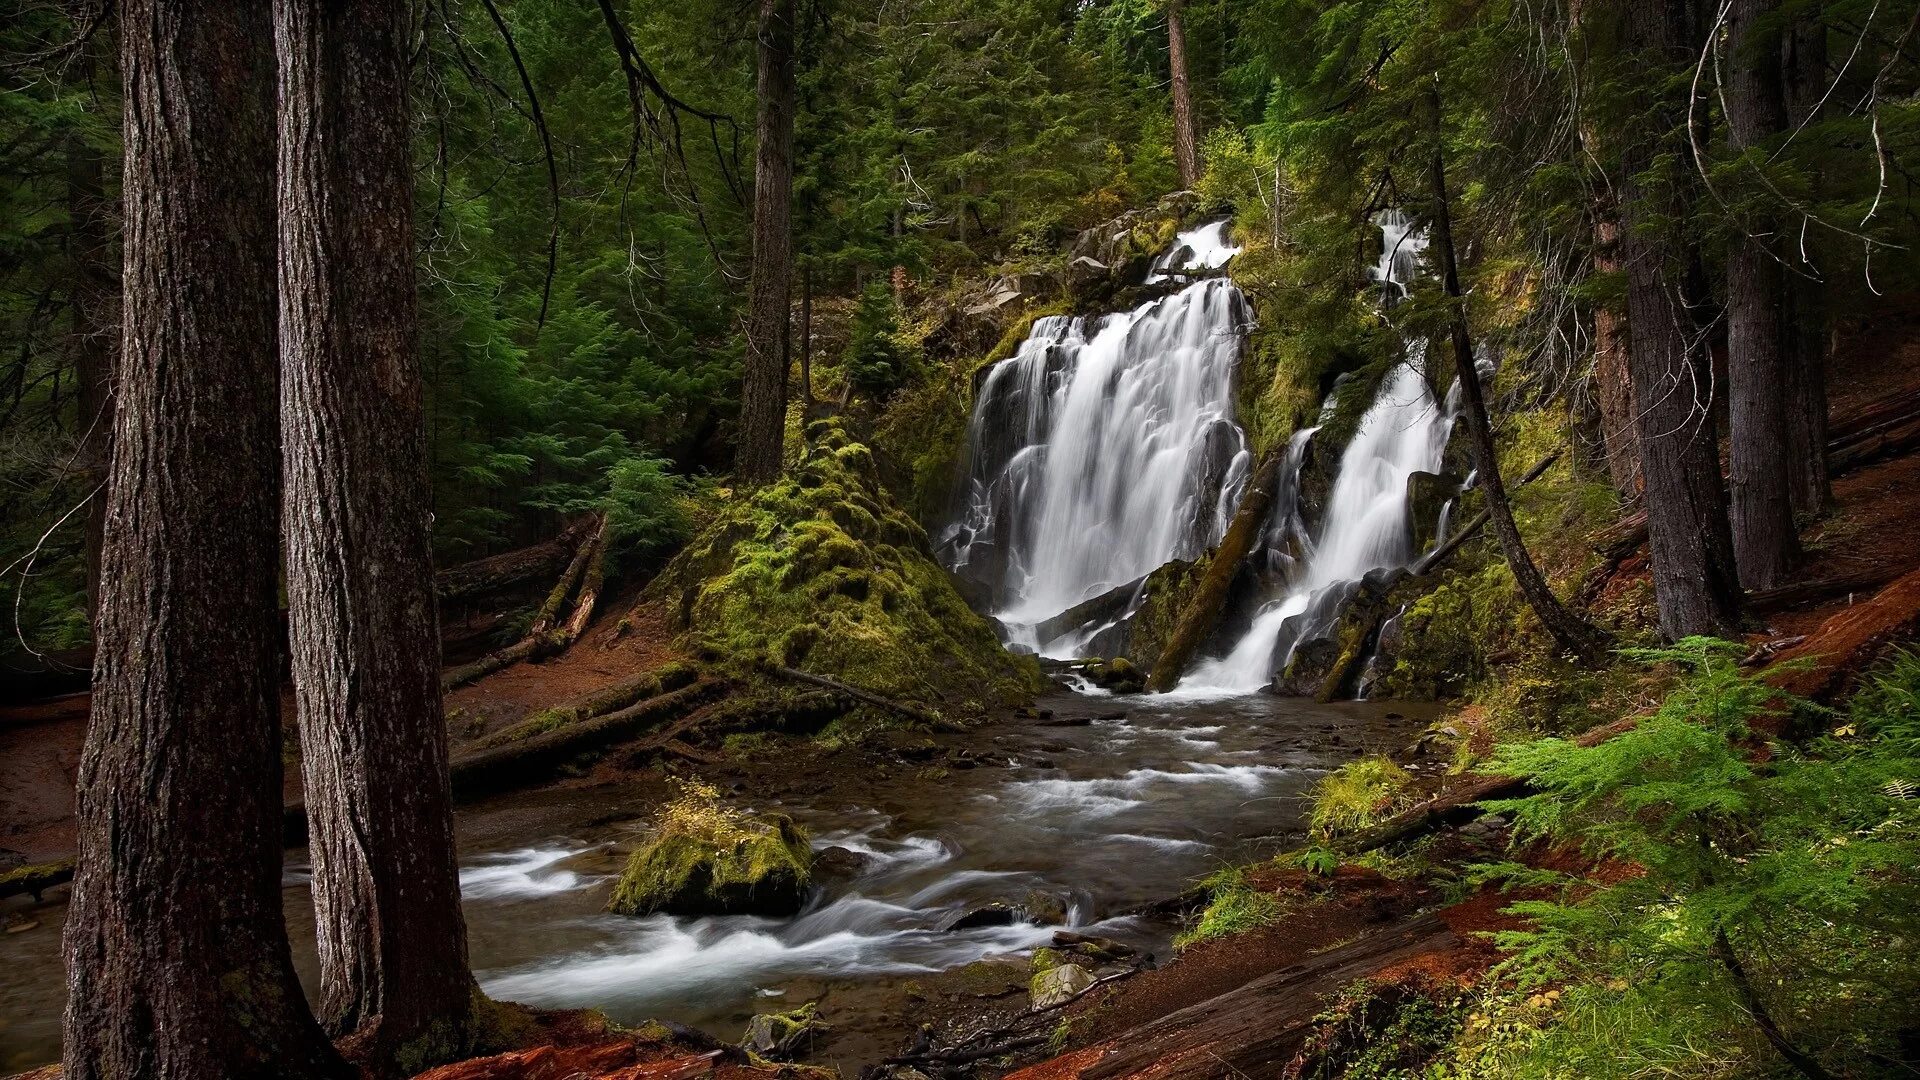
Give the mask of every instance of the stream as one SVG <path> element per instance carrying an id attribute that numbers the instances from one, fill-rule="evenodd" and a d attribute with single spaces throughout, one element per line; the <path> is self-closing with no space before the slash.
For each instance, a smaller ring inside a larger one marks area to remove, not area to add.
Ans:
<path id="1" fill-rule="evenodd" d="M 735 1039 L 752 1014 L 816 1001 L 836 1028 L 823 1057 L 849 1068 L 895 1053 L 909 1034 L 895 1007 L 907 982 L 984 959 L 1022 955 L 1048 942 L 1056 927 L 1027 923 L 949 932 L 943 928 L 968 910 L 996 901 L 1024 902 L 1032 891 L 1059 898 L 1071 925 L 1167 957 L 1174 925 L 1120 914 L 1125 909 L 1177 894 L 1213 869 L 1296 845 L 1305 792 L 1318 776 L 1364 750 L 1403 746 L 1418 721 L 1365 702 L 1325 704 L 1261 694 L 1218 699 L 1115 698 L 1059 692 L 1041 701 L 1052 720 L 1006 719 L 942 743 L 971 749 L 984 765 L 935 778 L 907 763 L 831 778 L 804 799 L 734 794 L 747 805 L 787 812 L 812 831 L 817 847 L 838 846 L 869 856 L 858 877 L 825 881 L 803 913 L 792 919 L 625 917 L 602 914 L 623 851 L 640 840 L 657 786 L 619 784 L 522 792 L 461 809 L 458 819 L 463 891 L 473 967 L 490 995 L 541 1006 L 593 1006 L 624 1022 L 670 1018 Z M 40 926 L 0 938 L 0 1069 L 25 1068 L 57 1058 L 62 985 L 58 933 L 64 903 L 34 910 Z M 304 851 L 289 851 L 285 898 L 297 965 L 311 992 L 315 976 Z"/>

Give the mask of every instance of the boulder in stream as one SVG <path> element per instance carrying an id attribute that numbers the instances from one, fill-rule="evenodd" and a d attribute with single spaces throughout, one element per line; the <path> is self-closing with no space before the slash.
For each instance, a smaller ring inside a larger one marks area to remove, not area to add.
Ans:
<path id="1" fill-rule="evenodd" d="M 690 782 L 680 796 L 666 807 L 653 840 L 632 855 L 606 909 L 615 914 L 642 916 L 657 913 L 687 916 L 748 914 L 775 917 L 794 915 L 804 906 L 812 883 L 813 853 L 805 832 L 782 814 L 758 819 L 721 804 L 714 789 Z"/>

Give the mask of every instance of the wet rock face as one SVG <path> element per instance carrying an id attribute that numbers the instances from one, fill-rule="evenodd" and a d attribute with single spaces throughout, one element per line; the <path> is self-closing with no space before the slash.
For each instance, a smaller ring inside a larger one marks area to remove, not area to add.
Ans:
<path id="1" fill-rule="evenodd" d="M 1397 587 L 1409 576 L 1405 569 L 1391 568 L 1373 571 L 1357 582 L 1348 583 L 1344 596 L 1330 594 L 1321 601 L 1330 610 L 1338 609 L 1338 616 L 1325 624 L 1325 630 L 1298 644 L 1284 670 L 1277 676 L 1273 688 L 1281 693 L 1330 701 L 1352 696 L 1357 689 L 1363 667 L 1373 653 L 1381 625 L 1401 607 L 1392 598 Z"/>
<path id="2" fill-rule="evenodd" d="M 1433 473 L 1416 471 L 1409 477 L 1407 494 L 1409 522 L 1412 530 L 1413 550 L 1418 553 L 1427 551 L 1436 542 L 1438 525 L 1443 509 L 1458 496 L 1463 478 L 1451 473 Z"/>

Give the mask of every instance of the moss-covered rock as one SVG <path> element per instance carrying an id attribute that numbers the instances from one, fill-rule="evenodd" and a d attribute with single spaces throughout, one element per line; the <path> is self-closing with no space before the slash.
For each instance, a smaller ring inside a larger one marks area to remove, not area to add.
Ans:
<path id="1" fill-rule="evenodd" d="M 815 1039 L 829 1032 L 831 1028 L 818 1017 L 816 1003 L 808 1003 L 790 1012 L 761 1014 L 752 1018 L 741 1044 L 744 1048 L 761 1057 L 773 1061 L 789 1061 L 809 1050 Z"/>
<path id="2" fill-rule="evenodd" d="M 653 588 L 671 600 L 694 649 L 747 665 L 778 664 L 828 676 L 886 696 L 969 712 L 994 705 L 1020 703 L 1045 686 L 1037 663 L 1004 650 L 989 625 L 965 605 L 946 571 L 934 561 L 926 533 L 882 487 L 870 449 L 849 437 L 843 420 L 828 417 L 807 426 L 807 455 L 788 477 L 731 501 L 666 570 Z"/>
<path id="3" fill-rule="evenodd" d="M 657 913 L 693 916 L 736 914 L 779 916 L 796 914 L 805 902 L 811 883 L 812 852 L 806 833 L 781 814 L 759 820 L 721 804 L 714 788 L 689 782 L 681 796 L 665 807 L 653 840 L 632 855 L 606 908 L 610 913 L 639 916 Z"/>

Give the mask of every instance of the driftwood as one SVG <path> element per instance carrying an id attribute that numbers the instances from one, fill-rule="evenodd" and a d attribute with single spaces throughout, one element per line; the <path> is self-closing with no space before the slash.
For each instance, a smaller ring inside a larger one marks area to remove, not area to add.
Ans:
<path id="1" fill-rule="evenodd" d="M 1280 474 L 1285 455 L 1282 449 L 1271 450 L 1256 467 L 1231 524 L 1209 562 L 1191 599 L 1185 606 L 1148 679 L 1146 688 L 1153 693 L 1163 693 L 1173 688 L 1197 652 L 1215 628 L 1239 566 L 1261 533 L 1281 480 Z"/>
<path id="2" fill-rule="evenodd" d="M 1159 1080 L 1213 1080 L 1220 1077 L 1273 1076 L 1298 1051 L 1314 1028 L 1327 999 L 1352 983 L 1417 957 L 1458 947 L 1464 943 L 1438 916 L 1429 913 L 1390 930 L 1375 932 L 1252 981 L 1236 989 L 1177 1011 L 1130 1033 L 1079 1074 L 1082 1080 L 1116 1080 L 1147 1075 Z"/>
<path id="3" fill-rule="evenodd" d="M 868 704 L 891 711 L 915 721 L 936 726 L 944 722 L 939 716 L 915 706 L 868 691 L 829 677 L 805 672 L 781 665 L 768 665 L 768 670 L 787 679 L 808 683 L 836 691 Z"/>
<path id="4" fill-rule="evenodd" d="M 24 865 L 0 873 L 0 899 L 23 894 L 30 895 L 35 903 L 41 902 L 44 891 L 72 880 L 74 873 L 73 859 L 62 859 L 52 862 Z"/>
<path id="5" fill-rule="evenodd" d="M 442 677 L 442 691 L 450 691 L 522 661 L 539 659 L 563 652 L 580 636 L 589 622 L 603 581 L 607 539 L 605 514 L 597 516 L 587 539 L 578 547 L 563 574 L 536 614 L 525 636 L 516 643 L 473 662 L 447 670 Z M 560 615 L 577 584 L 580 590 L 571 615 L 561 624 Z"/>

